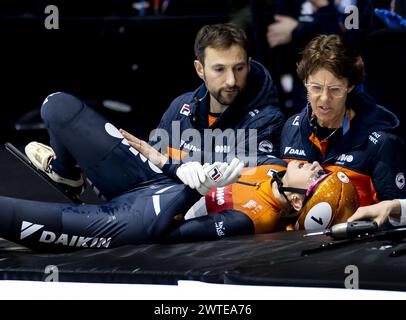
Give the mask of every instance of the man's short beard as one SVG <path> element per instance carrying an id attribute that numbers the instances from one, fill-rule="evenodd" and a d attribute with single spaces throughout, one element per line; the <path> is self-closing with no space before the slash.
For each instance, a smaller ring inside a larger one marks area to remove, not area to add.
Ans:
<path id="1" fill-rule="evenodd" d="M 239 87 L 234 87 L 234 88 L 237 92 L 237 94 L 234 99 L 230 102 L 227 102 L 222 98 L 221 93 L 222 90 L 216 91 L 218 92 L 211 91 L 210 93 L 213 98 L 219 103 L 222 105 L 227 106 L 228 106 L 234 103 L 237 99 L 241 91 L 241 88 Z"/>

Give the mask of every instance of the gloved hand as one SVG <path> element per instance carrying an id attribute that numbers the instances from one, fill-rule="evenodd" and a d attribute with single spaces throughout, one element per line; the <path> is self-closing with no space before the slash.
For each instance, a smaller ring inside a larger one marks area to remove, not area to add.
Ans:
<path id="1" fill-rule="evenodd" d="M 176 174 L 179 179 L 186 185 L 193 189 L 196 189 L 200 194 L 205 195 L 212 187 L 221 187 L 233 183 L 238 180 L 242 169 L 245 163 L 234 157 L 230 164 L 223 162 L 216 162 L 212 164 L 205 163 L 207 164 L 202 165 L 198 162 L 189 162 L 182 165 L 177 169 Z"/>
<path id="2" fill-rule="evenodd" d="M 199 188 L 202 183 L 205 182 L 206 178 L 205 171 L 204 173 L 203 166 L 198 162 L 190 162 L 182 164 L 177 170 L 176 173 L 177 176 L 184 184 L 189 186 L 190 188 L 195 189 Z"/>
<path id="3" fill-rule="evenodd" d="M 244 162 L 240 161 L 238 158 L 234 158 L 229 165 L 227 162 L 219 163 L 221 162 L 216 162 L 211 165 L 207 163 L 202 166 L 204 170 L 206 178 L 204 182 L 202 182 L 200 187 L 195 189 L 201 194 L 204 195 L 212 188 L 215 187 L 221 187 L 236 182 L 240 176 L 242 169 L 244 166 Z"/>
<path id="4" fill-rule="evenodd" d="M 389 28 L 406 28 L 406 19 L 404 19 L 399 15 L 395 13 L 385 9 L 375 9 L 374 11 L 376 16 L 380 18 Z"/>

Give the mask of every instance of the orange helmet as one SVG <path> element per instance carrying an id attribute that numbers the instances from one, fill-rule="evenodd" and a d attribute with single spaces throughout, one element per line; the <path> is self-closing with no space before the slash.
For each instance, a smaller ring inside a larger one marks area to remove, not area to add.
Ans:
<path id="1" fill-rule="evenodd" d="M 344 222 L 355 212 L 358 207 L 358 196 L 354 186 L 347 175 L 340 171 L 330 173 L 330 174 L 321 181 L 313 191 L 313 194 L 309 196 L 307 201 L 300 211 L 295 227 L 296 230 L 320 230 L 325 229 L 335 224 Z"/>

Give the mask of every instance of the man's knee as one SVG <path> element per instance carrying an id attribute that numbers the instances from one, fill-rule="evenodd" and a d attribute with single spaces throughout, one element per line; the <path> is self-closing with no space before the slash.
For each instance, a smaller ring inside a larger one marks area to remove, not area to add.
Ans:
<path id="1" fill-rule="evenodd" d="M 69 94 L 61 92 L 57 92 L 51 94 L 46 97 L 42 105 L 41 110 L 41 116 L 43 120 L 47 123 L 53 122 L 54 123 L 65 123 L 69 121 L 75 117 L 84 107 L 83 102 L 77 98 Z"/>

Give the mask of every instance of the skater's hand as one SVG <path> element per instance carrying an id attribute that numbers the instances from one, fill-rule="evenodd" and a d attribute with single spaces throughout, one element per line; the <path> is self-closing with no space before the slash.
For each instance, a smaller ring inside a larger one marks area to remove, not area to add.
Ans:
<path id="1" fill-rule="evenodd" d="M 140 139 L 139 139 L 131 134 L 122 129 L 119 130 L 119 131 L 132 147 L 139 152 L 145 157 L 159 168 L 162 169 L 164 165 L 168 160 L 168 158 L 155 149 L 145 141 Z"/>

